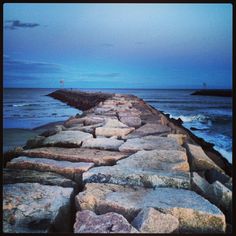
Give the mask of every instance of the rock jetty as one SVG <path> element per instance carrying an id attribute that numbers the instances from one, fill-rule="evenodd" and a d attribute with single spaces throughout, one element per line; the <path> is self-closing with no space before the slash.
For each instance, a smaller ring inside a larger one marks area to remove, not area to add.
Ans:
<path id="1" fill-rule="evenodd" d="M 172 119 L 147 104 L 141 99 L 132 95 L 93 93 L 69 90 L 58 90 L 49 95 L 83 111 L 83 113 L 71 117 L 62 124 L 53 126 L 35 138 L 28 140 L 24 147 L 19 147 L 4 155 L 3 184 L 3 232 L 8 233 L 45 233 L 56 232 L 79 233 L 223 233 L 230 232 L 232 221 L 232 169 L 230 164 L 215 150 L 212 145 L 195 136 L 181 125 L 181 121 Z"/>

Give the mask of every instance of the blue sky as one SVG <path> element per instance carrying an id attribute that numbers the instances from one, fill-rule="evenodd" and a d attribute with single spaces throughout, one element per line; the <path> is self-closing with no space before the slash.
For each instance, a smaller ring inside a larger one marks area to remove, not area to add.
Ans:
<path id="1" fill-rule="evenodd" d="M 204 81 L 209 88 L 232 88 L 232 5 L 228 4 L 62 4 L 28 4 L 4 3 L 4 87 L 60 87 L 59 81 L 63 79 L 66 87 L 89 88 L 201 88 Z"/>

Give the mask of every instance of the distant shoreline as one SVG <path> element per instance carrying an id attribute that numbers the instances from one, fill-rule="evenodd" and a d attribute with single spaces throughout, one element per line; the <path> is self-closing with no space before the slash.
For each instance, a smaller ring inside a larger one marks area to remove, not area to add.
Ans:
<path id="1" fill-rule="evenodd" d="M 198 90 L 191 94 L 192 95 L 208 96 L 213 96 L 228 97 L 232 97 L 232 90 L 230 89 L 201 89 L 203 90 Z"/>

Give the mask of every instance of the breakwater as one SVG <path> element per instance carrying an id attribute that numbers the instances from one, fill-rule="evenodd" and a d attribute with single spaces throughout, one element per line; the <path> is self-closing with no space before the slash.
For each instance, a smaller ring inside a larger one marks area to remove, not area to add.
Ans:
<path id="1" fill-rule="evenodd" d="M 171 119 L 133 95 L 90 93 L 66 90 L 59 90 L 48 95 L 78 108 L 83 111 L 82 115 L 75 115 L 61 125 L 57 125 L 31 140 L 22 148 L 18 148 L 6 155 L 5 159 L 3 197 L 3 212 L 4 232 L 55 232 L 94 233 L 136 233 L 140 232 L 153 233 L 218 233 L 230 231 L 231 219 L 232 190 L 231 165 L 218 152 L 214 150 L 212 145 L 195 136 L 181 125 L 181 120 Z"/>

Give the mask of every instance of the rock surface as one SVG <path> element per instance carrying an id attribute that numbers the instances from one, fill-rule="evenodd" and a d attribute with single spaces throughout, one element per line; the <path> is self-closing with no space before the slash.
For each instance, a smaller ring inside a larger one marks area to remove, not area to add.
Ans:
<path id="1" fill-rule="evenodd" d="M 121 140 L 120 140 L 102 137 L 97 137 L 99 138 L 92 138 L 87 140 L 83 142 L 82 147 L 87 148 L 95 148 L 107 150 L 111 150 L 118 151 L 120 146 L 125 142 Z"/>
<path id="2" fill-rule="evenodd" d="M 51 172 L 44 172 L 32 170 L 12 169 L 5 169 L 7 168 L 3 169 L 3 183 L 5 184 L 26 183 L 39 183 L 45 185 L 54 185 L 64 187 L 69 187 L 76 188 L 77 184 L 73 181 L 70 179 L 64 177 L 64 176 Z"/>
<path id="3" fill-rule="evenodd" d="M 171 131 L 171 129 L 167 126 L 159 124 L 156 124 L 148 123 L 144 125 L 137 129 L 126 137 L 127 139 L 132 138 L 139 138 L 145 136 L 152 135 L 156 134 L 155 135 L 166 133 L 170 133 Z"/>
<path id="4" fill-rule="evenodd" d="M 167 137 L 174 138 L 175 138 L 179 145 L 183 145 L 185 143 L 186 135 L 182 134 L 168 134 Z"/>
<path id="5" fill-rule="evenodd" d="M 109 165 L 113 164 L 120 159 L 121 159 L 128 155 L 120 152 L 119 152 L 95 149 L 81 148 L 71 148 L 49 147 L 44 147 L 42 148 L 37 148 L 33 149 L 25 150 L 21 152 L 21 155 L 26 156 L 33 157 L 46 158 L 50 159 L 67 161 L 74 162 L 92 162 L 96 164 L 97 165 Z"/>
<path id="6" fill-rule="evenodd" d="M 130 127 L 134 127 L 137 128 L 141 126 L 142 120 L 141 121 L 140 117 L 136 116 L 130 116 L 130 114 L 125 115 L 124 112 L 123 114 L 126 116 L 121 116 L 122 113 L 120 113 L 119 112 L 119 117 L 120 121 Z"/>
<path id="7" fill-rule="evenodd" d="M 113 136 L 122 137 L 122 138 L 124 137 L 131 132 L 135 130 L 134 129 L 133 127 L 127 128 L 111 128 L 103 127 L 99 127 L 95 129 L 95 135 L 98 136 L 112 137 Z"/>
<path id="8" fill-rule="evenodd" d="M 83 181 L 86 183 L 90 182 L 99 183 L 111 183 L 125 185 L 129 185 L 151 187 L 159 186 L 163 187 L 186 188 L 190 188 L 190 182 L 189 165 L 188 165 L 186 153 L 181 151 L 152 150 L 154 151 L 140 151 L 124 159 L 117 162 L 117 165 L 112 166 L 102 167 L 93 168 L 83 174 Z"/>
<path id="9" fill-rule="evenodd" d="M 15 184 L 7 184 L 3 186 L 3 233 L 39 233 L 60 232 L 69 232 L 71 223 L 70 220 L 71 215 L 70 208 L 70 199 L 73 193 L 73 188 L 64 188 L 56 186 L 49 186 L 36 183 L 19 183 Z"/>
<path id="10" fill-rule="evenodd" d="M 113 212 L 111 212 L 101 215 L 97 215 L 93 212 L 91 211 L 85 210 L 83 211 L 78 211 L 76 215 L 76 221 L 74 225 L 74 233 L 138 233 L 138 231 L 130 225 L 128 221 L 121 215 Z"/>
<path id="11" fill-rule="evenodd" d="M 91 134 L 79 131 L 62 131 L 54 135 L 48 137 L 44 139 L 43 144 L 44 146 L 48 146 L 71 147 L 77 147 L 81 146 L 82 142 L 88 139 L 93 137 Z"/>
<path id="12" fill-rule="evenodd" d="M 80 193 L 76 197 L 77 208 L 81 210 L 92 210 L 99 214 L 103 214 L 112 211 L 123 215 L 128 221 L 133 220 L 138 212 L 147 207 L 151 207 L 161 211 L 161 212 L 175 216 L 179 221 L 179 229 L 181 233 L 190 233 L 194 232 L 209 233 L 220 233 L 225 232 L 226 224 L 224 214 L 215 206 L 194 192 L 188 190 L 169 188 L 146 189 L 141 187 L 132 187 L 110 184 L 99 184 L 91 183 L 85 185 L 85 191 Z"/>
<path id="13" fill-rule="evenodd" d="M 169 214 L 164 214 L 159 211 L 154 209 L 155 208 L 147 208 L 145 209 L 140 211 L 139 213 L 134 219 L 131 224 L 142 233 L 154 233 L 158 234 L 163 233 L 161 234 L 174 233 L 178 233 L 179 223 L 178 219 L 175 217 Z"/>
<path id="14" fill-rule="evenodd" d="M 190 158 L 191 169 L 194 171 L 199 171 L 204 170 L 215 169 L 219 171 L 223 171 L 205 154 L 205 153 L 201 147 L 196 145 L 191 144 L 187 144 L 186 147 L 189 154 Z"/>
<path id="15" fill-rule="evenodd" d="M 140 138 L 136 138 L 128 139 L 124 144 L 119 147 L 119 151 L 126 152 L 135 152 L 141 150 L 155 150 L 153 149 L 162 150 L 184 150 L 177 142 L 174 138 L 161 137 L 157 136 L 147 136 Z"/>
<path id="16" fill-rule="evenodd" d="M 58 161 L 42 158 L 31 158 L 23 156 L 22 156 L 15 158 L 7 163 L 7 168 L 24 169 L 29 169 L 43 171 L 51 171 L 56 173 L 61 174 L 72 179 L 76 181 L 80 181 L 81 176 L 82 172 L 86 171 L 95 165 L 93 163 L 85 162 L 80 162 L 74 163 L 76 162 L 62 161 Z"/>

